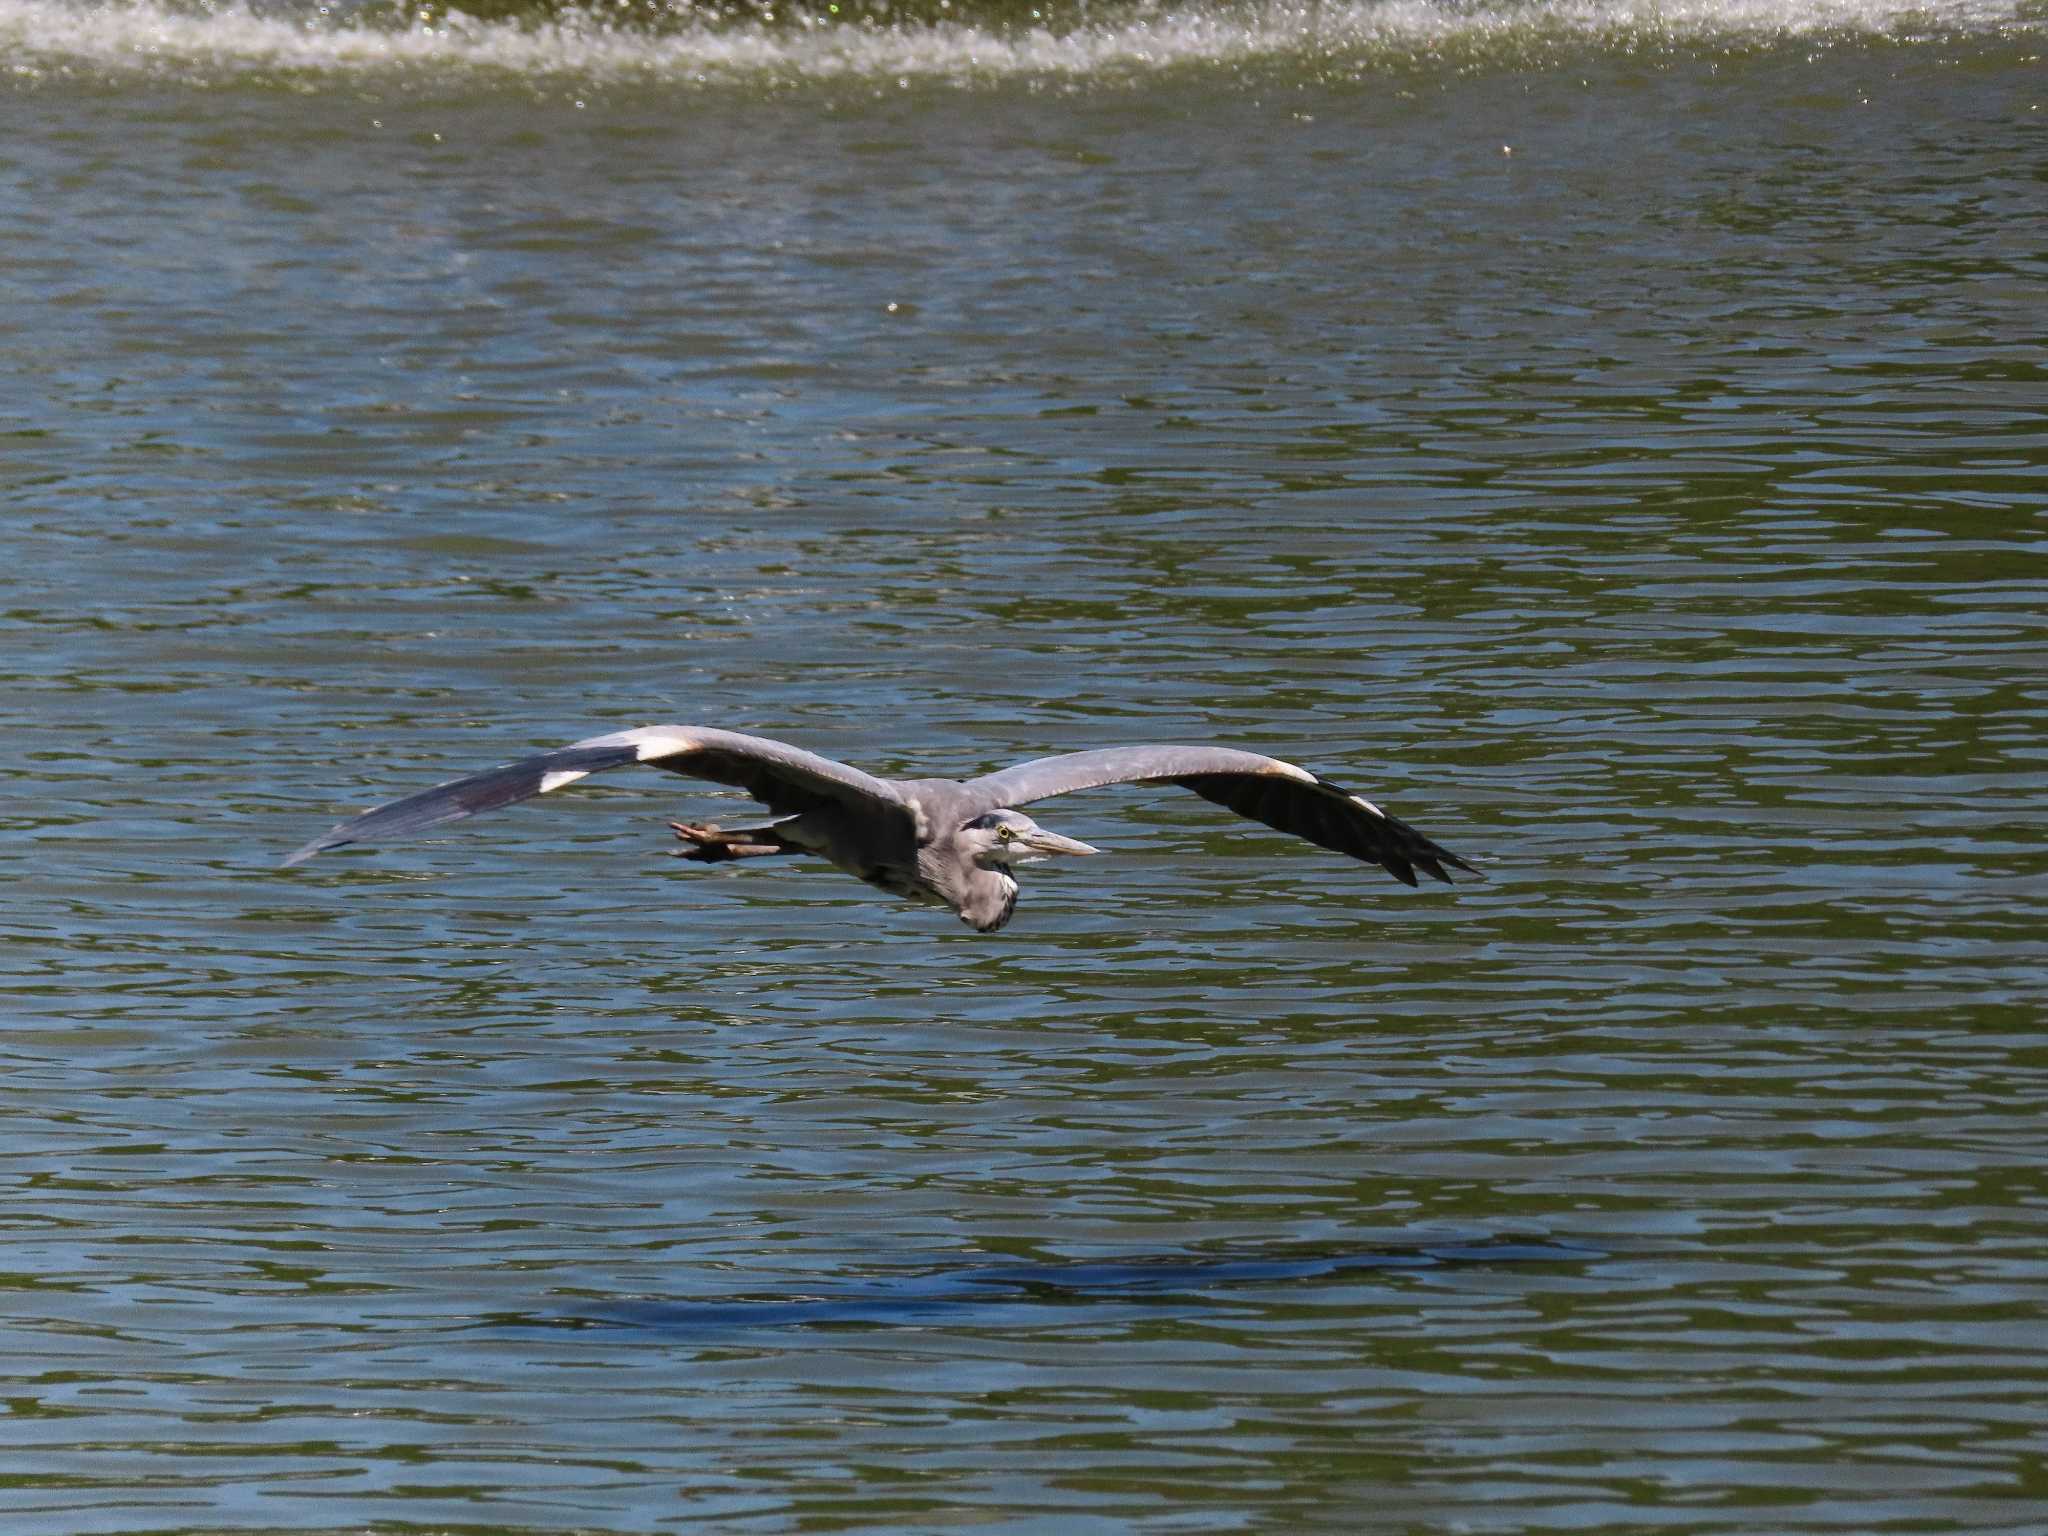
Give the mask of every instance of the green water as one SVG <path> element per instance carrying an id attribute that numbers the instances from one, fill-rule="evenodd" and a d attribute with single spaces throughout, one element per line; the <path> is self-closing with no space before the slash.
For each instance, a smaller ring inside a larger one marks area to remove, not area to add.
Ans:
<path id="1" fill-rule="evenodd" d="M 740 27 L 768 61 L 622 66 L 617 46 L 503 30 L 406 48 L 260 18 L 53 10 L 0 0 L 0 28 L 39 37 L 0 92 L 0 479 L 12 555 L 0 579 L 9 750 L 0 925 L 0 1522 L 12 1531 L 2040 1531 L 2048 1520 L 2043 983 L 2048 458 L 2039 43 L 2023 17 L 1698 16 L 1657 43 L 1539 10 L 1517 33 L 1388 11 L 1293 52 L 1224 13 L 1181 13 L 1183 51 L 1148 69 L 1099 29 L 1066 71 L 995 50 L 963 74 L 936 34 L 892 41 L 934 68 L 908 80 Z M 1034 809 L 1111 856 L 1027 877 L 1016 922 L 989 938 L 798 861 L 712 872 L 662 860 L 666 816 L 741 808 L 623 773 L 420 843 L 273 867 L 339 815 L 535 747 L 663 719 L 763 730 L 887 774 L 968 773 L 1050 749 L 1194 737 L 1263 747 L 1353 783 L 1489 872 L 1487 884 L 1416 892 L 1178 794 L 1100 791 Z"/>

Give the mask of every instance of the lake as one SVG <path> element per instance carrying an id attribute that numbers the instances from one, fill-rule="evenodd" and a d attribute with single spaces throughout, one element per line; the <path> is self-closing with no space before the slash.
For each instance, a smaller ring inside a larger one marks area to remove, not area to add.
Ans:
<path id="1" fill-rule="evenodd" d="M 0 1521 L 9 1531 L 2038 1532 L 2048 1528 L 2048 412 L 2048 214 L 2040 5 L 1840 0 L 1144 7 L 880 24 L 741 15 L 708 24 L 0 0 L 0 476 L 11 556 L 0 578 L 7 735 L 0 963 Z M 741 817 L 729 793 L 629 771 L 413 842 L 276 865 L 341 816 L 533 749 L 663 720 L 758 731 L 892 776 L 965 775 L 1052 750 L 1182 739 L 1253 746 L 1352 784 L 1485 871 L 1487 882 L 1415 890 L 1172 790 L 1096 790 L 1032 810 L 1108 856 L 1027 871 L 1016 921 L 987 937 L 802 860 L 706 870 L 664 859 L 669 816 Z"/>

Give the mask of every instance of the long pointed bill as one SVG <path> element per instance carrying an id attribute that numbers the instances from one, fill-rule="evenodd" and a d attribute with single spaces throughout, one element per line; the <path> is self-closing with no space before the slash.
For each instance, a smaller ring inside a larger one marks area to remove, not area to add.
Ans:
<path id="1" fill-rule="evenodd" d="M 1018 838 L 1018 843 L 1032 854 L 1043 857 L 1062 855 L 1097 855 L 1101 850 L 1080 841 L 1051 832 L 1043 828 L 1036 828 Z"/>

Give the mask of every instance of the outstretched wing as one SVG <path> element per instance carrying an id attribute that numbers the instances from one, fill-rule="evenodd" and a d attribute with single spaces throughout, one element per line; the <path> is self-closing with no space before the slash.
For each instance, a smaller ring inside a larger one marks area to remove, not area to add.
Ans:
<path id="1" fill-rule="evenodd" d="M 1154 745 L 1104 749 L 1040 758 L 969 781 L 965 788 L 989 809 L 1015 806 L 1087 788 L 1124 783 L 1180 785 L 1239 814 L 1350 857 L 1381 865 L 1405 884 L 1417 884 L 1417 868 L 1449 884 L 1451 867 L 1479 877 L 1479 871 L 1370 801 L 1291 763 L 1254 753 L 1219 747 Z"/>
<path id="2" fill-rule="evenodd" d="M 874 817 L 902 818 L 908 828 L 913 815 L 890 784 L 851 767 L 775 740 L 704 727 L 660 725 L 599 736 L 437 786 L 343 822 L 300 848 L 283 862 L 290 866 L 332 848 L 402 836 L 548 793 L 598 772 L 638 763 L 738 787 L 779 814 L 799 813 L 830 804 L 856 806 Z"/>

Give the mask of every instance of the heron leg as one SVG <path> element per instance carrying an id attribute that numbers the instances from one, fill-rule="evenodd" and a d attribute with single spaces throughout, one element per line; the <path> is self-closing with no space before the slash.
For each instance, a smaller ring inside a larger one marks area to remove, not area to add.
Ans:
<path id="1" fill-rule="evenodd" d="M 714 824 L 697 825 L 671 821 L 668 825 L 685 846 L 671 851 L 672 856 L 690 861 L 713 863 L 745 858 L 794 853 L 802 850 L 784 841 L 769 827 L 723 830 Z"/>

